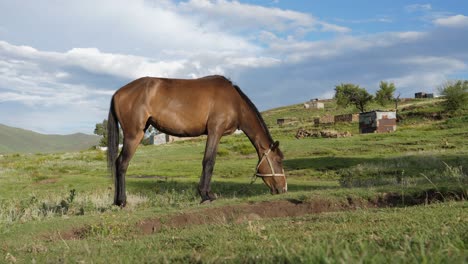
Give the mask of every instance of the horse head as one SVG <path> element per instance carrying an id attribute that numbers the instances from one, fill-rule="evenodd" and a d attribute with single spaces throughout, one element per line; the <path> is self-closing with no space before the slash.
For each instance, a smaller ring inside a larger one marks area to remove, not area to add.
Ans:
<path id="1" fill-rule="evenodd" d="M 257 177 L 261 177 L 265 184 L 269 187 L 272 194 L 286 193 L 287 189 L 287 182 L 283 167 L 283 155 L 279 147 L 279 142 L 277 141 L 270 145 L 270 147 L 261 157 L 257 166 L 257 171 L 255 175 Z"/>

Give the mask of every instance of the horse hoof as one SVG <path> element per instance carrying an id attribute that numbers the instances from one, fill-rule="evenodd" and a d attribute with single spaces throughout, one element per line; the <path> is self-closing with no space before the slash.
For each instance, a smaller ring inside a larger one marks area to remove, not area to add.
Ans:
<path id="1" fill-rule="evenodd" d="M 120 208 L 124 208 L 126 205 L 126 201 L 118 201 L 114 202 L 114 205 L 120 207 Z"/>
<path id="2" fill-rule="evenodd" d="M 208 202 L 211 202 L 217 199 L 218 198 L 217 194 L 210 192 L 200 192 L 201 199 L 202 199 L 200 203 L 201 204 Z"/>
<path id="3" fill-rule="evenodd" d="M 203 200 L 199 203 L 202 204 L 209 204 L 213 201 L 209 199 L 205 199 L 207 200 Z"/>
<path id="4" fill-rule="evenodd" d="M 215 193 L 213 193 L 209 192 L 208 194 L 207 192 L 207 199 L 211 200 L 212 201 L 216 200 L 218 197 L 219 196 Z"/>

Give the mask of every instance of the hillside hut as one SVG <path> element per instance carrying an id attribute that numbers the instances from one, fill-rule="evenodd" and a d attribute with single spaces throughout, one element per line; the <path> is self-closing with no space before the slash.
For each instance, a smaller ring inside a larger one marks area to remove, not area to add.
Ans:
<path id="1" fill-rule="evenodd" d="M 376 133 L 391 132 L 396 131 L 396 112 L 392 111 L 370 111 L 372 112 L 359 113 L 359 127 L 360 133 Z"/>
<path id="2" fill-rule="evenodd" d="M 343 114 L 341 115 L 335 115 L 334 117 L 334 121 L 335 123 L 342 122 L 358 122 L 359 120 L 359 114 Z"/>
<path id="3" fill-rule="evenodd" d="M 419 92 L 415 93 L 415 98 L 424 98 L 425 94 L 424 92 Z"/>
<path id="4" fill-rule="evenodd" d="M 415 93 L 415 98 L 434 98 L 434 94 L 433 93 L 429 93 L 419 92 L 417 93 Z"/>
<path id="5" fill-rule="evenodd" d="M 157 145 L 167 144 L 170 143 L 178 141 L 190 140 L 196 138 L 194 137 L 179 137 L 168 135 L 164 133 L 160 133 L 149 137 L 150 143 L 150 144 Z"/>
<path id="6" fill-rule="evenodd" d="M 323 102 L 319 102 L 318 99 L 313 99 L 315 100 L 311 100 L 308 104 L 309 104 L 309 109 L 324 109 L 324 104 Z"/>
<path id="7" fill-rule="evenodd" d="M 166 134 L 162 133 L 160 133 L 149 137 L 150 141 L 150 144 L 155 145 L 160 145 L 165 144 L 170 142 L 170 136 Z"/>
<path id="8" fill-rule="evenodd" d="M 297 122 L 297 119 L 295 118 L 278 118 L 277 121 L 277 125 L 281 126 L 291 124 Z"/>
<path id="9" fill-rule="evenodd" d="M 325 124 L 333 124 L 334 122 L 334 116 L 330 115 L 325 115 L 321 117 L 318 117 L 314 118 L 314 125 Z"/>

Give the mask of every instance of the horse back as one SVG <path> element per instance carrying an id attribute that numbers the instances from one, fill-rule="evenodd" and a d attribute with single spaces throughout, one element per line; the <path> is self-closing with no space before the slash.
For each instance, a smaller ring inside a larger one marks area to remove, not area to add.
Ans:
<path id="1" fill-rule="evenodd" d="M 239 116 L 242 99 L 230 81 L 220 76 L 211 76 L 192 80 L 145 77 L 136 80 L 121 88 L 114 96 L 115 103 L 122 127 L 127 125 L 122 123 L 132 123 L 127 126 L 136 126 L 141 129 L 149 123 L 161 131 L 175 136 L 196 136 L 208 133 L 208 129 L 221 129 L 224 134 L 232 133 L 239 125 Z"/>

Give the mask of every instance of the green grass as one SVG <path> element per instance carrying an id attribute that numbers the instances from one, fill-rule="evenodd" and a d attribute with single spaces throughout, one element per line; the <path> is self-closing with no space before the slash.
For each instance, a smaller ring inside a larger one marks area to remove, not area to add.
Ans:
<path id="1" fill-rule="evenodd" d="M 129 214 L 121 215 L 106 215 L 96 219 L 89 225 L 84 240 L 70 240 L 54 239 L 50 241 L 37 236 L 25 242 L 11 241 L 9 249 L 3 252 L 5 256 L 14 256 L 19 262 L 30 262 L 34 260 L 40 263 L 47 262 L 114 262 L 121 263 L 150 262 L 154 263 L 175 262 L 191 263 L 200 261 L 210 263 L 226 262 L 295 263 L 314 263 L 318 262 L 345 263 L 355 262 L 390 263 L 400 262 L 411 263 L 464 263 L 467 257 L 466 234 L 468 227 L 466 203 L 445 203 L 428 206 L 390 209 L 366 209 L 350 212 L 338 212 L 296 217 L 248 221 L 243 223 L 224 223 L 196 226 L 179 229 L 165 229 L 154 235 L 146 236 L 138 236 L 126 223 L 132 218 Z M 61 224 L 62 220 L 51 220 L 48 224 Z"/>
<path id="2" fill-rule="evenodd" d="M 265 119 L 285 155 L 284 165 L 288 175 L 288 194 L 272 197 L 260 179 L 249 185 L 258 159 L 247 137 L 241 135 L 225 137 L 221 140 L 211 188 L 220 198 L 210 205 L 200 205 L 196 189 L 199 179 L 205 143 L 204 138 L 160 146 L 140 146 L 130 165 L 127 176 L 128 207 L 122 209 L 112 206 L 113 183 L 107 172 L 105 153 L 96 150 L 48 154 L 7 154 L 0 157 L 0 262 L 34 262 L 131 263 L 135 262 L 272 263 L 350 263 L 358 262 L 377 263 L 465 263 L 468 259 L 468 202 L 468 149 L 465 142 L 468 137 L 467 113 L 451 117 L 441 112 L 440 100 L 411 100 L 401 104 L 403 120 L 395 133 L 358 135 L 356 123 L 331 125 L 338 131 L 352 131 L 353 137 L 333 139 L 319 138 L 294 139 L 294 133 L 300 127 L 323 129 L 330 126 L 313 127 L 308 120 L 312 114 L 349 113 L 352 109 L 334 109 L 333 101 L 323 112 L 302 109 L 300 104 L 264 112 Z M 279 218 L 253 218 L 247 221 L 222 220 L 200 225 L 188 225 L 177 228 L 164 227 L 155 234 L 143 235 L 137 226 L 144 219 L 157 218 L 166 221 L 175 215 L 192 212 L 200 213 L 207 209 L 243 206 L 286 199 L 302 204 L 317 201 L 347 205 L 350 200 L 390 206 L 386 208 L 366 208 L 340 211 Z M 278 117 L 296 117 L 297 123 L 280 127 L 275 123 Z M 63 237 L 73 230 L 81 230 L 79 240 L 71 240 Z M 430 205 L 423 197 L 433 193 L 441 201 Z M 442 119 L 429 118 L 434 112 L 441 113 Z M 385 204 L 385 196 L 394 199 Z"/>

